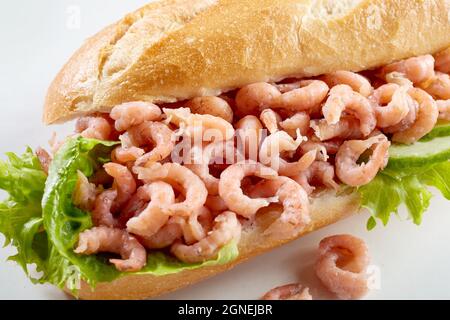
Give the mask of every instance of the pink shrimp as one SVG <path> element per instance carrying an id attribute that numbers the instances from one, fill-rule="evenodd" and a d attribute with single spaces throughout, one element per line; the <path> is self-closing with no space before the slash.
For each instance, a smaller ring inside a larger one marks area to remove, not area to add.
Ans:
<path id="1" fill-rule="evenodd" d="M 450 99 L 450 75 L 448 74 L 443 73 L 439 72 L 436 72 L 436 76 L 432 80 L 422 87 L 426 92 L 437 99 L 440 99 L 445 100 Z"/>
<path id="2" fill-rule="evenodd" d="M 450 121 L 450 100 L 437 100 L 436 102 L 439 112 L 439 119 L 443 120 Z"/>
<path id="3" fill-rule="evenodd" d="M 100 252 L 108 252 L 120 254 L 123 259 L 109 259 L 110 263 L 114 264 L 119 271 L 126 272 L 135 272 L 141 270 L 146 265 L 147 259 L 147 254 L 145 249 L 134 237 L 130 235 L 124 230 L 117 229 L 106 227 L 96 227 L 83 232 L 79 236 L 78 246 L 75 250 L 75 253 L 79 254 L 90 255 Z"/>
<path id="4" fill-rule="evenodd" d="M 220 249 L 232 241 L 239 241 L 241 234 L 241 225 L 235 213 L 230 211 L 226 211 L 215 218 L 213 230 L 204 238 L 193 245 L 189 246 L 180 243 L 176 243 L 172 246 L 171 251 L 179 260 L 188 263 L 199 263 L 210 259 L 216 257 Z"/>
<path id="5" fill-rule="evenodd" d="M 311 128 L 313 129 L 316 137 L 321 141 L 325 141 L 330 140 L 335 138 L 346 139 L 358 139 L 363 137 L 363 136 L 360 130 L 359 121 L 353 117 L 347 116 L 343 116 L 338 123 L 332 125 L 328 124 L 325 119 L 317 120 L 312 120 L 310 124 Z"/>
<path id="6" fill-rule="evenodd" d="M 300 112 L 296 113 L 292 116 L 279 123 L 279 126 L 293 138 L 297 138 L 297 133 L 300 132 L 300 134 L 304 136 L 307 134 L 310 127 L 310 117 L 307 113 L 303 112 Z"/>
<path id="7" fill-rule="evenodd" d="M 132 174 L 127 167 L 112 162 L 106 164 L 103 166 L 105 170 L 110 176 L 114 178 L 113 188 L 117 190 L 117 197 L 115 200 L 115 207 L 118 208 L 122 207 L 131 197 L 135 192 L 137 187 L 136 182 Z"/>
<path id="8" fill-rule="evenodd" d="M 248 85 L 239 90 L 236 96 L 236 100 L 237 112 L 239 116 L 253 115 L 257 115 L 264 109 L 268 108 L 272 106 L 275 99 L 282 95 L 281 94 L 280 91 L 274 86 L 268 83 L 262 82 Z"/>
<path id="9" fill-rule="evenodd" d="M 48 175 L 50 164 L 51 166 L 52 158 L 48 152 L 44 149 L 40 147 L 38 147 L 35 152 L 40 164 L 43 171 Z"/>
<path id="10" fill-rule="evenodd" d="M 118 226 L 118 222 L 111 211 L 115 201 L 118 195 L 118 191 L 114 189 L 110 189 L 102 192 L 97 197 L 95 201 L 94 208 L 92 212 L 92 219 L 95 226 L 99 226 L 116 227 Z"/>
<path id="11" fill-rule="evenodd" d="M 259 148 L 262 138 L 262 134 L 263 126 L 259 119 L 256 116 L 250 115 L 239 120 L 235 126 L 238 143 L 238 149 L 240 153 L 244 155 L 249 159 L 257 161 L 259 152 Z"/>
<path id="12" fill-rule="evenodd" d="M 215 213 L 220 212 L 227 211 L 229 208 L 221 197 L 217 195 L 217 196 L 208 195 L 207 199 L 205 203 L 205 206 Z"/>
<path id="13" fill-rule="evenodd" d="M 139 189 L 141 193 L 141 198 L 150 201 L 145 209 L 136 217 L 131 218 L 127 223 L 127 231 L 134 234 L 144 237 L 150 237 L 157 233 L 167 222 L 169 220 L 169 216 L 164 212 L 164 208 L 175 203 L 175 195 L 172 186 L 164 182 L 159 181 L 144 186 Z"/>
<path id="14" fill-rule="evenodd" d="M 338 235 L 326 238 L 321 241 L 319 247 L 319 257 L 315 266 L 315 273 L 328 290 L 336 294 L 339 299 L 360 299 L 369 291 L 368 284 L 367 268 L 370 261 L 367 247 L 363 240 L 349 235 Z M 347 264 L 343 266 L 338 266 L 339 260 L 346 257 Z"/>
<path id="15" fill-rule="evenodd" d="M 322 78 L 328 85 L 331 88 L 337 85 L 344 84 L 349 86 L 355 91 L 365 97 L 369 97 L 373 92 L 374 89 L 371 84 L 369 80 L 360 74 L 348 71 L 338 71 L 331 73 L 324 76 Z"/>
<path id="16" fill-rule="evenodd" d="M 147 121 L 156 121 L 160 119 L 162 114 L 161 109 L 156 105 L 152 103 L 144 102 L 129 102 L 117 106 L 113 108 L 110 114 L 110 117 L 115 120 L 115 127 L 118 132 L 123 132 L 134 126 L 139 125 Z"/>
<path id="17" fill-rule="evenodd" d="M 262 300 L 312 300 L 312 297 L 309 292 L 309 288 L 305 287 L 300 284 L 291 284 L 278 287 L 271 290 L 262 297 Z"/>
<path id="18" fill-rule="evenodd" d="M 86 211 L 91 211 L 94 207 L 95 202 L 97 194 L 97 192 L 95 184 L 90 183 L 86 176 L 80 171 L 78 171 L 77 176 L 78 177 L 73 194 L 72 200 L 74 205 L 79 208 Z"/>
<path id="19" fill-rule="evenodd" d="M 212 228 L 213 222 L 213 216 L 210 211 L 207 207 L 202 207 L 194 212 L 182 225 L 183 232 L 183 236 L 186 244 L 190 245 L 200 241 L 205 238 Z"/>
<path id="20" fill-rule="evenodd" d="M 334 180 L 335 174 L 334 166 L 326 161 L 316 161 L 306 170 L 302 172 L 296 176 L 292 177 L 296 182 L 300 184 L 307 193 L 309 195 L 313 193 L 315 189 L 311 184 L 316 185 L 323 185 L 331 189 L 338 190 L 339 186 Z"/>
<path id="21" fill-rule="evenodd" d="M 81 136 L 85 138 L 89 138 L 101 140 L 109 140 L 112 130 L 110 123 L 105 118 L 101 117 L 82 117 L 77 120 L 76 125 L 76 132 L 81 134 Z"/>
<path id="22" fill-rule="evenodd" d="M 425 55 L 423 56 L 415 57 L 404 60 L 390 64 L 386 66 L 381 69 L 381 76 L 384 77 L 388 74 L 393 72 L 397 72 L 403 74 L 406 78 L 410 80 L 415 84 L 422 83 L 427 81 L 434 77 L 435 73 L 434 69 L 435 59 L 430 55 Z"/>
<path id="23" fill-rule="evenodd" d="M 450 47 L 440 52 L 435 55 L 435 66 L 436 70 L 445 73 L 450 73 Z"/>
<path id="24" fill-rule="evenodd" d="M 125 148 L 123 147 L 118 147 L 113 150 L 112 155 L 112 157 L 111 155 L 113 161 L 118 163 L 125 164 L 135 161 L 139 158 L 143 156 L 145 153 L 144 149 L 143 149 L 136 147 Z"/>
<path id="25" fill-rule="evenodd" d="M 163 209 L 170 215 L 179 215 L 187 217 L 194 211 L 204 206 L 208 193 L 205 185 L 201 179 L 189 169 L 177 163 L 167 163 L 163 165 L 158 163 L 149 168 L 136 168 L 135 170 L 139 179 L 149 183 L 157 181 L 163 181 L 168 183 L 173 186 L 178 186 L 182 188 L 185 199 L 183 202 L 173 204 Z"/>
<path id="26" fill-rule="evenodd" d="M 360 120 L 360 127 L 361 133 L 365 136 L 367 136 L 375 129 L 377 122 L 373 109 L 368 99 L 358 93 L 354 92 L 350 86 L 346 85 L 337 85 L 330 90 L 329 97 L 322 108 L 323 114 L 327 122 L 332 125 L 338 123 L 344 111 L 353 115 Z"/>
<path id="27" fill-rule="evenodd" d="M 253 199 L 245 195 L 241 187 L 241 181 L 248 176 L 256 176 L 265 179 L 273 179 L 278 176 L 277 172 L 272 169 L 251 160 L 248 160 L 232 165 L 222 172 L 219 184 L 219 194 L 227 206 L 231 210 L 244 217 L 249 218 L 253 217 L 259 209 L 269 206 L 272 200 L 263 198 Z"/>
<path id="28" fill-rule="evenodd" d="M 182 226 L 179 221 L 181 219 L 184 221 L 182 217 L 171 217 L 166 225 L 163 226 L 157 233 L 150 237 L 139 237 L 139 241 L 148 249 L 161 249 L 166 248 L 170 246 L 177 240 L 182 239 L 183 233 Z"/>
<path id="29" fill-rule="evenodd" d="M 279 124 L 282 120 L 280 115 L 271 109 L 266 109 L 262 111 L 260 115 L 260 119 L 261 121 L 268 130 L 270 134 L 277 132 L 279 129 Z"/>
<path id="30" fill-rule="evenodd" d="M 415 122 L 408 128 L 402 131 L 395 133 L 392 138 L 392 141 L 397 142 L 408 144 L 412 143 L 418 140 L 430 132 L 434 127 L 437 122 L 439 115 L 439 111 L 437 107 L 436 103 L 430 95 L 424 91 L 420 89 L 416 88 L 412 88 L 407 92 L 413 99 L 419 103 L 418 113 Z"/>
<path id="31" fill-rule="evenodd" d="M 339 179 L 347 185 L 355 187 L 367 184 L 377 175 L 378 171 L 383 169 L 387 165 L 390 143 L 386 136 L 380 134 L 364 140 L 353 140 L 345 141 L 340 148 L 336 156 L 336 173 Z M 367 162 L 360 165 L 357 162 L 363 153 L 368 149 L 372 149 L 372 154 Z"/>
<path id="32" fill-rule="evenodd" d="M 219 117 L 232 124 L 234 115 L 233 111 L 227 101 L 219 97 L 209 96 L 211 97 L 198 97 L 191 100 L 187 103 L 186 107 L 188 107 L 193 113 L 198 114 L 204 114 L 202 115 L 208 114 L 217 117 Z"/>

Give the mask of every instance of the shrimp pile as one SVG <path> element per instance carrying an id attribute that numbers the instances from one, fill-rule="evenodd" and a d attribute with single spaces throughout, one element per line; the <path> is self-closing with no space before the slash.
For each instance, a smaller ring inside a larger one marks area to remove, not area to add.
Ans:
<path id="1" fill-rule="evenodd" d="M 310 199 L 325 189 L 339 189 L 341 184 L 357 187 L 367 184 L 388 164 L 390 143 L 412 144 L 432 130 L 439 119 L 450 120 L 450 49 L 432 56 L 427 55 L 396 62 L 378 69 L 360 73 L 342 71 L 307 79 L 287 79 L 280 83 L 259 82 L 251 84 L 217 97 L 195 97 L 191 100 L 159 105 L 148 102 L 128 102 L 114 107 L 109 114 L 96 114 L 78 119 L 75 132 L 85 138 L 121 141 L 111 154 L 111 160 L 90 177 L 79 174 L 73 202 L 83 210 L 90 212 L 96 229 L 88 236 L 96 240 L 87 240 L 86 233 L 81 237 L 78 252 L 85 254 L 106 250 L 135 261 L 131 244 L 137 249 L 139 244 L 148 251 L 166 249 L 181 261 L 195 263 L 215 258 L 225 245 L 240 238 L 242 225 L 255 219 L 262 208 L 274 205 L 282 208 L 279 217 L 263 232 L 263 236 L 292 238 L 310 223 Z M 51 157 L 39 148 L 38 153 L 43 168 L 47 170 Z M 118 268 L 132 270 L 138 267 L 125 267 L 115 261 Z M 282 296 L 293 288 L 276 293 Z M 110 244 L 108 234 L 113 236 Z"/>

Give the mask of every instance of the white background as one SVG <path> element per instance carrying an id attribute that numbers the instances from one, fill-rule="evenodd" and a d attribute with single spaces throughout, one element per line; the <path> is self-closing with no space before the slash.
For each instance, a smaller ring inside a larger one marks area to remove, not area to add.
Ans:
<path id="1" fill-rule="evenodd" d="M 317 245 L 324 236 L 340 233 L 349 233 L 365 238 L 370 248 L 373 263 L 381 268 L 381 289 L 372 291 L 367 298 L 374 299 L 450 299 L 450 215 L 449 204 L 440 196 L 436 196 L 420 227 L 414 226 L 412 222 L 394 217 L 389 225 L 367 233 L 365 229 L 367 214 L 363 213 L 317 232 L 235 268 L 231 271 L 199 284 L 164 297 L 168 299 L 257 299 L 271 287 L 298 281 L 310 286 L 314 295 L 319 298 L 328 298 L 314 276 L 312 268 Z M 79 47 L 85 38 L 118 19 L 125 13 L 134 9 L 146 2 L 142 0 L 115 1 L 111 0 L 39 0 L 3 1 L 0 13 L 0 38 L 2 42 L 0 53 L 0 154 L 7 151 L 22 152 L 26 145 L 37 146 L 46 144 L 52 132 L 69 132 L 72 125 L 47 128 L 40 122 L 43 102 L 47 87 L 54 76 L 73 51 Z M 6 248 L 0 250 L 0 299 L 63 299 L 68 298 L 58 290 L 50 286 L 35 286 L 30 283 L 17 265 L 5 260 L 14 250 Z M 80 10 L 79 27 L 72 15 Z M 4 241 L 0 235 L 0 245 Z"/>

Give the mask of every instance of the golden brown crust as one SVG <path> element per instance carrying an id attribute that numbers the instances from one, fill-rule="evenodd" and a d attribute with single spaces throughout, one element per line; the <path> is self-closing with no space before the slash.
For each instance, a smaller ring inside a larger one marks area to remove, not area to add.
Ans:
<path id="1" fill-rule="evenodd" d="M 223 91 L 259 81 L 279 80 L 289 76 L 310 76 L 326 73 L 340 69 L 359 71 L 386 64 L 399 59 L 438 51 L 450 45 L 450 2 L 443 0 L 344 0 L 340 1 L 326 0 L 164 0 L 144 7 L 87 41 L 62 70 L 51 86 L 45 103 L 44 120 L 47 124 L 64 121 L 82 114 L 109 110 L 115 105 L 126 101 L 141 100 L 156 102 L 170 102 L 203 95 L 216 95 Z"/>
<path id="2" fill-rule="evenodd" d="M 359 196 L 355 193 L 337 196 L 333 191 L 323 192 L 320 196 L 313 199 L 312 204 L 312 222 L 307 228 L 298 234 L 291 238 L 282 240 L 276 239 L 269 239 L 262 235 L 262 230 L 267 226 L 267 222 L 270 218 L 270 212 L 259 218 L 253 227 L 244 229 L 243 235 L 239 244 L 239 250 L 240 254 L 237 260 L 222 266 L 209 267 L 186 271 L 180 273 L 164 276 L 138 275 L 130 275 L 110 283 L 103 283 L 98 285 L 93 292 L 88 285 L 83 284 L 79 294 L 80 299 L 145 299 L 161 295 L 190 285 L 230 269 L 238 264 L 258 255 L 291 241 L 305 234 L 329 225 L 354 213 L 359 209 Z"/>

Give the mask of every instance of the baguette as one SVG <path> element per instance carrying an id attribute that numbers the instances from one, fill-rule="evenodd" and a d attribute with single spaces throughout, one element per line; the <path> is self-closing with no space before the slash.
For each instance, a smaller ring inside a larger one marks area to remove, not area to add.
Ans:
<path id="1" fill-rule="evenodd" d="M 166 0 L 145 6 L 87 40 L 63 68 L 50 86 L 45 102 L 43 119 L 46 124 L 63 122 L 83 115 L 110 111 L 115 105 L 130 101 L 147 101 L 157 103 L 171 103 L 199 96 L 215 95 L 260 81 L 277 81 L 290 77 L 315 76 L 339 70 L 363 71 L 413 56 L 436 52 L 450 46 L 450 1 L 356 0 L 335 1 L 331 0 L 302 1 L 288 0 Z M 358 193 L 339 195 L 331 191 L 325 191 L 312 198 L 311 224 L 304 230 L 289 239 L 275 240 L 263 236 L 265 220 L 270 213 L 259 215 L 254 225 L 245 228 L 239 245 L 240 255 L 237 260 L 225 265 L 198 269 L 165 276 L 135 275 L 126 276 L 111 283 L 101 283 L 93 290 L 84 282 L 78 296 L 83 299 L 141 299 L 153 297 L 187 286 L 229 269 L 241 262 L 357 212 L 361 206 Z"/>

